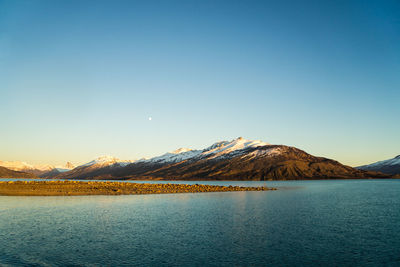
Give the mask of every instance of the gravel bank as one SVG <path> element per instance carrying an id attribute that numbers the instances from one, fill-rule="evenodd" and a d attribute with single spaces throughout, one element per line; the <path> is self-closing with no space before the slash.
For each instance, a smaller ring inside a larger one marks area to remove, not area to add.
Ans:
<path id="1" fill-rule="evenodd" d="M 136 183 L 114 182 L 97 182 L 91 181 L 87 182 L 77 181 L 10 181 L 8 182 L 0 182 L 0 195 L 19 196 L 62 196 L 85 195 L 117 195 L 140 194 L 157 194 L 180 193 L 222 192 L 237 191 L 259 191 L 276 190 L 275 188 L 259 187 L 220 186 L 210 185 L 203 185 L 197 184 L 193 185 L 183 184 L 158 184 Z"/>

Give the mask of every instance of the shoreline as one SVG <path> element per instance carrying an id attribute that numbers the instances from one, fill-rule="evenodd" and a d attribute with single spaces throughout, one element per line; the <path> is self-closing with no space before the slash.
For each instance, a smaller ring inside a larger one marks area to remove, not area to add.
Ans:
<path id="1" fill-rule="evenodd" d="M 321 181 L 344 180 L 400 180 L 400 173 L 391 177 L 386 177 L 382 178 L 370 177 L 344 178 L 313 178 L 291 179 L 278 179 L 258 180 L 228 179 L 208 179 L 204 178 L 188 179 L 147 179 L 143 178 L 137 179 L 106 179 L 99 177 L 100 178 L 80 179 L 44 178 L 40 177 L 30 178 L 17 177 L 19 178 L 7 177 L 0 177 L 0 182 L 7 179 L 17 181 L 21 180 L 40 181 L 75 181 L 92 182 L 92 181 L 99 182 L 177 182 L 181 183 L 182 182 L 269 182 L 292 181 Z"/>
<path id="2" fill-rule="evenodd" d="M 72 196 L 95 195 L 122 195 L 145 194 L 164 194 L 187 193 L 223 192 L 252 191 L 263 191 L 276 190 L 276 188 L 262 187 L 225 186 L 192 184 L 182 184 L 160 183 L 161 184 L 145 183 L 110 182 L 96 181 L 42 181 L 5 181 L 0 183 L 0 195 L 5 196 Z"/>

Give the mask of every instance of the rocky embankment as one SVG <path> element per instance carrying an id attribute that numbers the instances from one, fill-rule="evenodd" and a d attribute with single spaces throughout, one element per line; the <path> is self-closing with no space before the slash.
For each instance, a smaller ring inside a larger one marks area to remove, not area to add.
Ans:
<path id="1" fill-rule="evenodd" d="M 237 191 L 259 191 L 276 190 L 275 188 L 259 187 L 220 186 L 210 185 L 203 185 L 197 184 L 193 185 L 185 184 L 161 184 L 139 183 L 113 182 L 98 182 L 92 181 L 88 182 L 76 181 L 10 181 L 8 182 L 0 182 L 0 195 L 27 196 L 62 196 L 85 195 L 118 195 L 141 194 L 157 194 L 180 193 L 222 192 Z"/>

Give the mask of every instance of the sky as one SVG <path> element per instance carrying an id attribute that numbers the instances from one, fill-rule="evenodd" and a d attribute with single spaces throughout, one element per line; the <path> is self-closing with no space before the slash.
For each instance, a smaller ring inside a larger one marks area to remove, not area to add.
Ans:
<path id="1" fill-rule="evenodd" d="M 180 1 L 168 0 L 124 1 L 0 0 L 0 160 L 20 160 L 35 164 L 63 164 L 67 161 L 82 163 L 102 155 L 112 155 L 122 159 L 135 159 L 154 156 L 182 147 L 201 149 L 221 140 L 230 140 L 239 137 L 298 147 L 314 155 L 332 158 L 348 165 L 356 166 L 394 157 L 400 153 L 400 1 L 218 1 Z"/>

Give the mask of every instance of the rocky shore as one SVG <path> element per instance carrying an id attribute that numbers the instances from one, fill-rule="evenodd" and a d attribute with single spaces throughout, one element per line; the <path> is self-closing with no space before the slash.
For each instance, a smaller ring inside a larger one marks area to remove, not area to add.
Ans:
<path id="1" fill-rule="evenodd" d="M 85 195 L 118 195 L 141 194 L 157 194 L 180 193 L 222 192 L 237 191 L 259 191 L 276 190 L 275 188 L 259 187 L 220 186 L 210 185 L 204 185 L 196 184 L 192 185 L 186 184 L 169 184 L 132 183 L 120 182 L 105 182 L 91 181 L 87 182 L 77 181 L 9 181 L 7 182 L 0 182 L 0 195 L 17 196 L 62 196 Z"/>

